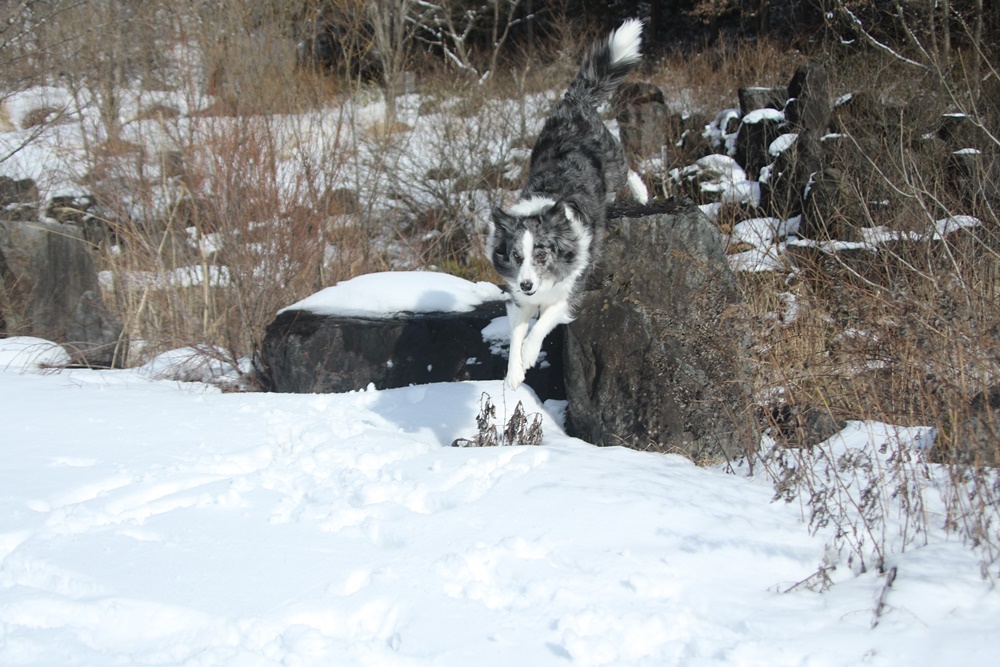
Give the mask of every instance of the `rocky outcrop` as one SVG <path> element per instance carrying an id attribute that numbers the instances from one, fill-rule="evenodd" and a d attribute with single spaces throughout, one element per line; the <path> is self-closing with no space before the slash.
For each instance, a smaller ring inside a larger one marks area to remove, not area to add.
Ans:
<path id="1" fill-rule="evenodd" d="M 726 262 L 720 233 L 693 204 L 662 203 L 656 208 L 611 212 L 603 257 L 575 321 L 567 327 L 565 358 L 569 429 L 572 434 L 596 444 L 682 454 L 700 463 L 734 458 L 757 446 L 756 419 L 749 413 L 750 397 L 745 350 L 748 339 L 742 327 L 737 283 Z"/>
<path id="2" fill-rule="evenodd" d="M 806 199 L 817 174 L 822 172 L 826 163 L 822 140 L 831 124 L 832 106 L 826 72 L 821 66 L 808 62 L 798 67 L 787 88 L 787 98 L 780 123 L 773 121 L 745 134 L 737 160 L 742 159 L 749 164 L 748 173 L 756 174 L 767 165 L 767 177 L 762 184 L 762 206 L 766 213 L 786 219 L 802 213 L 801 234 L 813 238 L 828 238 L 827 217 L 838 212 L 824 206 L 831 198 L 817 199 L 807 204 Z M 748 96 L 744 104 L 761 103 L 774 104 L 778 96 L 772 92 L 770 96 Z M 777 151 L 773 141 L 782 134 L 795 138 L 784 149 Z M 750 111 L 745 117 L 753 118 L 761 112 Z M 832 187 L 834 192 L 841 187 L 839 183 Z"/>
<path id="3" fill-rule="evenodd" d="M 37 217 L 38 207 L 40 196 L 36 183 L 31 179 L 22 179 L 16 180 L 6 176 L 0 176 L 0 220 L 29 220 Z"/>
<path id="4" fill-rule="evenodd" d="M 672 116 L 665 102 L 663 92 L 655 85 L 643 82 L 628 82 L 620 87 L 612 104 L 617 110 L 616 118 L 618 122 L 620 138 L 628 160 L 632 165 L 637 165 L 652 157 L 659 158 L 672 130 L 674 134 L 678 133 L 678 120 Z"/>
<path id="5" fill-rule="evenodd" d="M 9 335 L 34 336 L 60 343 L 69 351 L 75 364 L 103 367 L 117 365 L 125 355 L 120 344 L 122 325 L 108 310 L 101 299 L 96 269 L 82 234 L 75 226 L 48 222 L 0 221 L 0 308 L 5 332 Z"/>
<path id="6" fill-rule="evenodd" d="M 973 396 L 964 415 L 951 424 L 947 434 L 943 435 L 931 450 L 931 460 L 941 463 L 982 466 L 1000 466 L 1000 385 L 994 385 Z"/>
<path id="7" fill-rule="evenodd" d="M 497 379 L 505 376 L 507 360 L 502 340 L 506 335 L 506 324 L 494 320 L 506 315 L 503 301 L 486 302 L 471 312 L 400 313 L 391 317 L 340 317 L 315 314 L 306 310 L 287 310 L 280 314 L 267 328 L 260 355 L 264 384 L 273 391 L 295 393 L 340 392 L 363 389 L 371 384 L 380 389 L 438 382 Z M 563 398 L 561 337 L 558 331 L 552 334 L 543 346 L 544 364 L 528 372 L 526 381 L 542 399 Z M 497 334 L 483 331 L 488 327 L 495 329 Z"/>
<path id="8" fill-rule="evenodd" d="M 611 209 L 603 258 L 592 277 L 574 322 L 551 333 L 543 346 L 544 363 L 528 372 L 526 383 L 543 399 L 566 397 L 569 433 L 593 443 L 683 454 L 700 463 L 731 459 L 754 448 L 758 440 L 743 352 L 748 339 L 743 330 L 738 286 L 726 262 L 720 233 L 692 203 L 659 202 L 654 206 L 631 210 Z M 470 312 L 403 313 L 390 316 L 330 316 L 300 308 L 283 311 L 267 329 L 259 363 L 268 388 L 283 392 L 338 392 L 362 389 L 370 385 L 380 389 L 426 383 L 504 378 L 507 363 L 506 352 L 498 343 L 507 339 L 504 302 L 489 301 Z"/>

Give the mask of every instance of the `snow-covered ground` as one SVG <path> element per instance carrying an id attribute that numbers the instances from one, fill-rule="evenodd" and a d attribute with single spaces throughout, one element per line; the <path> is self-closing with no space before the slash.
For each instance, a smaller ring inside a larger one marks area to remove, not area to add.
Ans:
<path id="1" fill-rule="evenodd" d="M 38 350 L 41 362 L 59 361 L 55 350 L 6 340 L 0 382 L 4 419 L 0 451 L 0 664 L 7 665 L 585 665 L 995 665 L 1000 657 L 1000 593 L 980 578 L 976 556 L 958 541 L 937 541 L 892 557 L 898 571 L 874 629 L 875 609 L 887 579 L 873 572 L 857 576 L 844 564 L 831 574 L 836 584 L 823 594 L 796 584 L 816 572 L 828 535 L 809 535 L 797 504 L 772 503 L 773 489 L 763 481 L 696 467 L 681 457 L 586 445 L 562 433 L 558 405 L 540 406 L 529 389 L 505 391 L 501 382 L 458 383 L 333 395 L 224 394 L 210 385 L 151 379 L 139 370 L 42 372 L 27 353 Z M 453 448 L 454 438 L 471 436 L 484 392 L 509 414 L 518 400 L 544 417 L 544 445 L 537 447 Z M 848 444 L 876 443 L 893 430 L 855 424 L 842 435 Z"/>

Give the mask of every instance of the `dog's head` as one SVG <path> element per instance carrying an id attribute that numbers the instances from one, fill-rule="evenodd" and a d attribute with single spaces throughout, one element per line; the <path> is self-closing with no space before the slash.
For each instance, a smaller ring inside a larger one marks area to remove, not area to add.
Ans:
<path id="1" fill-rule="evenodd" d="M 546 198 L 534 198 L 521 201 L 505 211 L 499 208 L 493 209 L 488 244 L 489 256 L 498 273 L 507 281 L 515 293 L 531 296 L 538 292 L 547 290 L 560 281 L 576 273 L 589 261 L 589 249 L 592 236 L 579 209 L 569 200 L 556 201 Z"/>

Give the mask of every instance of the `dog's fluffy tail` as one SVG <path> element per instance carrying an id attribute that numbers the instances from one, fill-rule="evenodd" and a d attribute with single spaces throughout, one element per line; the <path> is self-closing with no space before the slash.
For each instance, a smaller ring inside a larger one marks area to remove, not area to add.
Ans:
<path id="1" fill-rule="evenodd" d="M 642 21 L 637 19 L 629 19 L 609 35 L 606 41 L 593 48 L 584 61 L 577 75 L 568 88 L 567 95 L 586 101 L 596 107 L 608 99 L 625 77 L 641 58 L 640 48 L 641 42 Z"/>

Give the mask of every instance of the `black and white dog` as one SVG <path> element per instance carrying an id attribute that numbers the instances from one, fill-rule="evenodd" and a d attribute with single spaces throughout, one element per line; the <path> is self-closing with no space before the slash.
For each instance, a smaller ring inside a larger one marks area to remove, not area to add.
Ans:
<path id="1" fill-rule="evenodd" d="M 532 152 L 527 183 L 516 203 L 505 210 L 493 209 L 487 248 L 493 265 L 510 286 L 511 302 L 507 305 L 511 342 L 506 382 L 511 389 L 521 386 L 527 369 L 536 364 L 544 339 L 558 325 L 572 321 L 587 274 L 596 262 L 604 234 L 607 201 L 627 183 L 635 199 L 644 204 L 649 196 L 639 176 L 629 170 L 621 145 L 599 117 L 596 107 L 605 102 L 640 59 L 641 20 L 628 20 L 590 51 L 560 104 L 547 119 Z M 537 321 L 528 331 L 531 321 L 537 314 Z"/>

